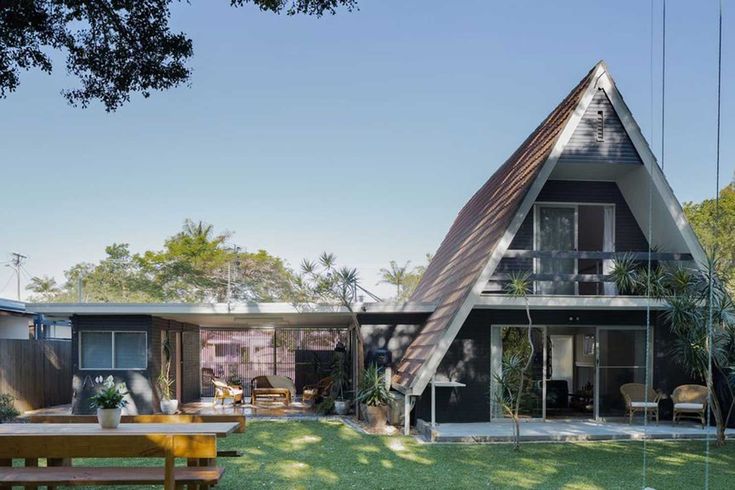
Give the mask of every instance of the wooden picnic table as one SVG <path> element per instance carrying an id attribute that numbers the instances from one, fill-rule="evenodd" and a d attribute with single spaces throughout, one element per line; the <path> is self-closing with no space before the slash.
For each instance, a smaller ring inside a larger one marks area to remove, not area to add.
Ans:
<path id="1" fill-rule="evenodd" d="M 206 451 L 208 456 L 187 458 L 187 466 L 215 468 L 216 464 L 216 445 L 213 437 L 224 437 L 238 430 L 240 425 L 236 422 L 218 422 L 216 423 L 189 423 L 185 424 L 157 423 L 123 423 L 114 429 L 104 429 L 94 423 L 70 423 L 48 424 L 20 423 L 0 424 L 0 447 L 22 438 L 38 438 L 38 449 L 25 449 L 26 454 L 0 454 L 0 466 L 11 466 L 12 460 L 3 458 L 17 457 L 26 459 L 26 466 L 38 466 L 36 459 L 46 457 L 50 466 L 72 466 L 72 457 L 102 457 L 133 458 L 148 455 L 159 450 L 167 454 L 174 454 L 181 447 L 179 457 L 185 457 L 187 445 L 195 448 L 205 442 L 202 438 L 210 437 L 211 449 Z M 174 468 L 173 457 L 166 457 L 165 488 L 173 488 L 173 478 Z M 85 476 L 74 474 L 71 467 L 63 474 L 75 478 Z M 141 438 L 143 445 L 153 446 L 149 449 L 141 448 Z M 44 469 L 31 469 L 28 471 L 48 471 Z M 173 443 L 175 451 L 170 453 Z M 136 483 L 132 480 L 125 480 L 129 483 Z M 0 490 L 4 486 L 0 482 Z"/>

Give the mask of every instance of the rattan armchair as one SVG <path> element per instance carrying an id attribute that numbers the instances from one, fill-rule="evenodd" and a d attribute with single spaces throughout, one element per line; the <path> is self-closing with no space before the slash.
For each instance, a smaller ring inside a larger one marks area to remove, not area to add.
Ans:
<path id="1" fill-rule="evenodd" d="M 632 424 L 633 415 L 637 412 L 643 412 L 645 417 L 649 414 L 654 415 L 656 420 L 657 425 L 659 421 L 659 401 L 662 396 L 652 388 L 640 383 L 627 383 L 620 386 L 620 391 L 625 401 L 627 413 L 629 417 L 629 423 Z"/>
<path id="2" fill-rule="evenodd" d="M 708 390 L 706 386 L 689 384 L 679 386 L 674 390 L 672 395 L 673 407 L 673 423 L 676 424 L 682 418 L 693 418 L 699 420 L 704 428 L 705 424 L 705 418 L 707 407 Z"/>

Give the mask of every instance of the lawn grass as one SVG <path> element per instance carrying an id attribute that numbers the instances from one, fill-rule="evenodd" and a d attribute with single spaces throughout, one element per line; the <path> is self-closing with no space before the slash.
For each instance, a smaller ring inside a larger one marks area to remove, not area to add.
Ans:
<path id="1" fill-rule="evenodd" d="M 216 489 L 267 488 L 394 488 L 399 489 L 462 488 L 500 488 L 643 489 L 643 442 L 545 443 L 526 443 L 518 453 L 508 445 L 423 444 L 410 437 L 381 437 L 362 434 L 338 421 L 248 421 L 248 431 L 219 440 L 220 449 L 238 449 L 245 454 L 241 458 L 219 458 L 218 463 L 226 468 L 224 478 Z M 659 489 L 690 489 L 704 487 L 704 441 L 652 441 L 647 443 L 647 486 Z M 731 442 L 724 448 L 713 448 L 710 457 L 710 489 L 735 488 L 735 443 Z M 79 461 L 74 464 L 111 464 L 120 465 L 121 461 Z M 152 464 L 151 460 L 127 460 L 125 464 Z"/>

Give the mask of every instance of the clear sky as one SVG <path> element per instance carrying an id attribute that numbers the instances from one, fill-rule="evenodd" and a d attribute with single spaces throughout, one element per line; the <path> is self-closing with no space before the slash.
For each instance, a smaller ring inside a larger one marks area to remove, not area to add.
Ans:
<path id="1" fill-rule="evenodd" d="M 359 267 L 366 287 L 376 286 L 377 270 L 392 260 L 422 263 L 425 252 L 434 252 L 461 206 L 599 59 L 606 59 L 617 84 L 655 150 L 660 155 L 660 0 L 655 0 L 654 56 L 651 60 L 651 2 L 644 0 L 606 2 L 576 1 L 360 1 L 360 11 L 321 18 L 275 16 L 250 8 L 232 9 L 226 0 L 196 0 L 174 6 L 172 24 L 193 36 L 195 51 L 191 84 L 144 99 L 138 97 L 112 115 L 96 105 L 84 110 L 67 106 L 58 90 L 75 86 L 60 64 L 52 76 L 28 72 L 17 92 L 0 101 L 1 195 L 0 263 L 14 250 L 28 255 L 27 269 L 31 275 L 53 274 L 61 283 L 63 270 L 76 262 L 100 260 L 108 243 L 129 242 L 133 251 L 160 247 L 164 237 L 177 232 L 185 218 L 201 219 L 233 232 L 235 241 L 251 250 L 263 248 L 296 266 L 301 258 L 332 250 L 345 263 Z M 680 201 L 713 197 L 716 93 L 717 0 L 667 0 L 666 172 Z M 735 157 L 735 98 L 730 88 L 735 80 L 735 4 L 725 14 L 722 174 L 725 181 L 732 177 Z M 0 296 L 15 297 L 9 269 L 1 267 Z M 652 99 L 651 62 L 655 69 Z M 388 294 L 386 287 L 373 287 L 381 294 Z"/>

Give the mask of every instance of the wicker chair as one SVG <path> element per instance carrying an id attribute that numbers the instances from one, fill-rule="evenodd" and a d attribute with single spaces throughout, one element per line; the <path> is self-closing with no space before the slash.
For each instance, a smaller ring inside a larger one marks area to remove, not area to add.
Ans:
<path id="1" fill-rule="evenodd" d="M 673 423 L 676 424 L 682 418 L 693 418 L 699 420 L 704 428 L 705 424 L 705 418 L 707 407 L 708 390 L 706 386 L 689 384 L 679 386 L 674 390 L 672 395 L 673 407 Z"/>
<path id="2" fill-rule="evenodd" d="M 222 405 L 224 405 L 225 399 L 231 398 L 233 400 L 233 404 L 242 403 L 243 399 L 243 392 L 242 388 L 235 386 L 231 386 L 221 380 L 215 379 L 211 379 L 215 387 L 215 393 L 213 401 L 213 405 L 216 405 L 217 400 L 221 400 Z"/>
<path id="3" fill-rule="evenodd" d="M 659 418 L 659 402 L 661 395 L 651 388 L 639 383 L 627 383 L 620 386 L 620 391 L 626 403 L 626 408 L 629 418 L 629 424 L 632 424 L 633 415 L 637 412 L 643 412 L 645 417 L 649 412 L 654 415 L 658 426 Z"/>
<path id="4" fill-rule="evenodd" d="M 302 400 L 305 402 L 315 403 L 320 399 L 328 397 L 330 394 L 334 383 L 332 377 L 328 375 L 328 377 L 323 378 L 313 385 L 307 385 L 303 387 Z"/>

